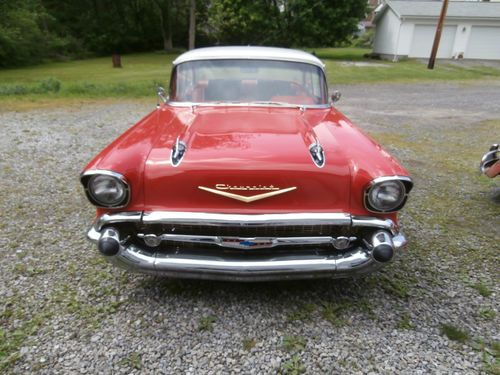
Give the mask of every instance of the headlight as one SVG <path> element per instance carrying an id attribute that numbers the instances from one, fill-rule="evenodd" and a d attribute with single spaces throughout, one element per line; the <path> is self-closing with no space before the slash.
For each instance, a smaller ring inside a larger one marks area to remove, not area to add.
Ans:
<path id="1" fill-rule="evenodd" d="M 374 180 L 365 192 L 365 206 L 369 211 L 382 212 L 393 212 L 402 208 L 406 201 L 408 192 L 411 190 L 412 184 L 411 179 L 404 177 L 383 177 Z"/>
<path id="2" fill-rule="evenodd" d="M 86 173 L 82 177 L 82 184 L 84 185 L 87 196 L 91 203 L 99 207 L 116 208 L 123 207 L 127 202 L 129 198 L 129 189 L 124 177 L 117 173 L 108 171 L 91 171 Z"/>

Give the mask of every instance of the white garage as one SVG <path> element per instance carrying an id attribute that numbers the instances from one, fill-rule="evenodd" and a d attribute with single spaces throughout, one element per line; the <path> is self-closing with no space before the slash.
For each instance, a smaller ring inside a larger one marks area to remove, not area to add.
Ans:
<path id="1" fill-rule="evenodd" d="M 478 59 L 496 59 L 500 60 L 500 27 L 480 26 L 472 26 L 471 32 L 465 53 L 465 58 Z"/>
<path id="2" fill-rule="evenodd" d="M 408 56 L 412 58 L 416 58 L 424 56 L 430 56 L 431 51 L 436 29 L 436 27 L 432 25 L 415 25 L 413 36 Z M 439 48 L 437 56 L 439 58 L 445 58 L 451 55 L 456 33 L 456 27 L 450 26 L 444 26 L 441 37 L 441 48 Z"/>
<path id="3" fill-rule="evenodd" d="M 437 1 L 408 1 L 388 0 L 376 9 L 374 21 L 376 29 L 373 52 L 384 58 L 396 61 L 401 58 L 429 58 L 434 38 L 442 3 Z M 500 60 L 500 2 L 458 2 L 450 1 L 438 51 L 437 57 L 445 59 L 459 58 Z"/>

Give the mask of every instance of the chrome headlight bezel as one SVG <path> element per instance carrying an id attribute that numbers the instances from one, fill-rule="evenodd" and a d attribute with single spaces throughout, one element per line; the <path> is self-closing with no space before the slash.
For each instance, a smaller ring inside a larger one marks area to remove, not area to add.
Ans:
<path id="1" fill-rule="evenodd" d="M 95 206 L 99 208 L 122 208 L 128 205 L 130 198 L 130 188 L 128 183 L 124 176 L 117 172 L 105 170 L 90 170 L 82 174 L 80 179 L 85 191 L 88 200 Z M 105 177 L 114 183 L 118 184 L 123 193 L 121 198 L 115 202 L 108 204 L 99 200 L 92 188 L 92 182 L 100 177 Z"/>
<path id="2" fill-rule="evenodd" d="M 370 183 L 365 189 L 364 194 L 364 204 L 366 209 L 371 212 L 378 213 L 391 213 L 396 212 L 403 208 L 407 200 L 409 193 L 413 186 L 411 178 L 404 176 L 389 176 L 385 177 L 380 177 L 373 180 Z M 388 186 L 389 185 L 398 186 L 400 190 L 400 197 L 395 202 L 393 206 L 386 208 L 382 208 L 373 201 L 372 194 L 375 190 L 384 186 Z"/>

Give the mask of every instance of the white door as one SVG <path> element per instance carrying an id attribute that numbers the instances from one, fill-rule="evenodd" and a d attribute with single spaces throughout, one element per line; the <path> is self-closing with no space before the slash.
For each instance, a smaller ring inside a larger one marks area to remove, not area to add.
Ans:
<path id="1" fill-rule="evenodd" d="M 418 58 L 429 58 L 431 53 L 432 47 L 434 40 L 436 30 L 436 26 L 432 25 L 415 25 L 412 42 L 409 54 L 409 57 Z M 437 55 L 437 58 L 452 58 L 453 48 L 457 25 L 452 26 L 445 26 L 442 31 L 441 38 Z"/>
<path id="2" fill-rule="evenodd" d="M 481 59 L 500 59 L 500 27 L 472 26 L 471 33 L 467 45 L 464 58 Z"/>

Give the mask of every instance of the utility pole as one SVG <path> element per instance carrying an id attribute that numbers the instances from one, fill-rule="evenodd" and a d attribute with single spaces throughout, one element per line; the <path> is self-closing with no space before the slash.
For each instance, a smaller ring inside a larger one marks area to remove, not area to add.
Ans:
<path id="1" fill-rule="evenodd" d="M 442 5 L 441 12 L 438 23 L 435 36 L 433 45 L 430 58 L 428 64 L 428 69 L 433 69 L 434 67 L 435 61 L 437 54 L 441 37 L 443 26 L 447 11 L 448 5 L 448 0 L 444 0 Z"/>
<path id="2" fill-rule="evenodd" d="M 195 48 L 195 44 L 196 24 L 196 0 L 190 0 L 189 13 L 189 38 L 188 36 L 189 42 L 189 50 L 191 50 Z"/>

